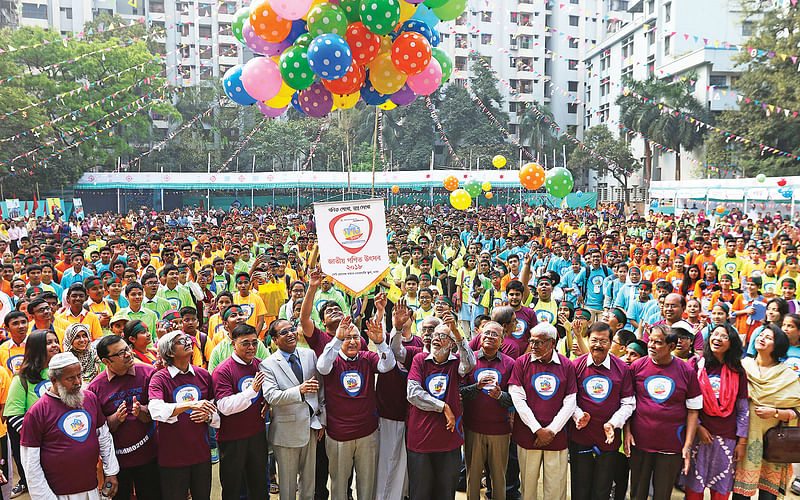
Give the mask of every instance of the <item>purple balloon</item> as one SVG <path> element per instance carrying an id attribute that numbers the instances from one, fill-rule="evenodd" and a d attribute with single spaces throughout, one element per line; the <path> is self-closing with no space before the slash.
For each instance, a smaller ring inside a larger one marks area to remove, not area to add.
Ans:
<path id="1" fill-rule="evenodd" d="M 281 108 L 273 108 L 268 106 L 264 103 L 259 101 L 257 105 L 262 113 L 267 117 L 271 118 L 275 118 L 281 116 L 286 110 L 288 106 L 285 106 Z"/>
<path id="2" fill-rule="evenodd" d="M 390 98 L 391 101 L 398 106 L 405 106 L 411 104 L 416 99 L 417 95 L 409 88 L 407 84 L 403 84 L 405 85 L 398 91 L 393 94 Z"/>
<path id="3" fill-rule="evenodd" d="M 249 18 L 245 22 L 242 30 L 246 45 L 248 47 L 256 53 L 270 57 L 281 54 L 285 50 L 292 45 L 292 42 L 286 40 L 279 42 L 273 43 L 265 41 L 256 35 L 252 27 Z"/>
<path id="4" fill-rule="evenodd" d="M 331 112 L 333 105 L 333 101 L 332 94 L 326 89 L 321 81 L 317 81 L 308 88 L 300 92 L 299 100 L 302 111 L 312 118 L 322 118 Z"/>

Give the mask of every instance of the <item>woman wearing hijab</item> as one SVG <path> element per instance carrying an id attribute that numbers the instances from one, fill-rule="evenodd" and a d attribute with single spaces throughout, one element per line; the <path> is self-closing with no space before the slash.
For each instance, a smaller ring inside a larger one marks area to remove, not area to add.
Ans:
<path id="1" fill-rule="evenodd" d="M 769 500 L 784 496 L 791 471 L 791 463 L 773 463 L 763 459 L 764 435 L 767 431 L 781 422 L 785 423 L 798 418 L 800 405 L 800 380 L 795 372 L 786 364 L 780 361 L 786 356 L 789 346 L 789 340 L 786 334 L 774 325 L 769 325 L 759 333 L 756 342 L 756 356 L 742 359 L 742 365 L 748 377 L 749 409 L 749 426 L 746 453 L 737 464 L 733 491 L 735 500 L 751 497 L 758 492 L 760 500 Z"/>
<path id="2" fill-rule="evenodd" d="M 691 461 L 688 474 L 682 475 L 680 481 L 685 487 L 687 500 L 702 500 L 706 488 L 710 489 L 712 500 L 727 499 L 733 487 L 736 462 L 742 459 L 746 448 L 749 417 L 747 397 L 747 378 L 741 363 L 743 348 L 736 330 L 730 324 L 724 323 L 715 327 L 704 345 L 702 358 L 692 358 L 689 363 L 695 368 L 703 396 L 703 406 L 697 431 L 697 438 L 691 452 Z"/>
<path id="3" fill-rule="evenodd" d="M 73 323 L 65 329 L 63 344 L 63 352 L 71 352 L 79 359 L 81 366 L 81 376 L 84 383 L 90 382 L 99 372 L 99 360 L 97 357 L 95 349 L 91 342 L 91 338 L 89 326 L 82 323 Z"/>

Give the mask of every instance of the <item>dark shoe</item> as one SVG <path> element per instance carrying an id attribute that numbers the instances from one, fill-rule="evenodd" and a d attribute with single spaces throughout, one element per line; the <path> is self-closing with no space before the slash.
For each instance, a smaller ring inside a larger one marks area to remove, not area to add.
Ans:
<path id="1" fill-rule="evenodd" d="M 800 495 L 800 477 L 795 477 L 791 484 L 790 488 L 792 493 L 796 495 Z M 13 494 L 12 492 L 12 497 L 10 498 L 13 498 Z"/>
<path id="2" fill-rule="evenodd" d="M 11 491 L 10 499 L 11 498 L 12 499 L 20 496 L 26 493 L 27 493 L 28 489 L 26 485 L 20 483 L 16 484 Z"/>

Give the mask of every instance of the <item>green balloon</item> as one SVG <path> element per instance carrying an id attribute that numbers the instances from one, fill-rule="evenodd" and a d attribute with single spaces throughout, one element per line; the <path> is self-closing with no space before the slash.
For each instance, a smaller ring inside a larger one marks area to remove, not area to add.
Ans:
<path id="1" fill-rule="evenodd" d="M 350 24 L 360 21 L 360 0 L 340 0 L 339 4 L 339 8 L 344 11 L 349 25 Z"/>
<path id="2" fill-rule="evenodd" d="M 434 13 L 440 20 L 445 21 L 455 20 L 457 18 L 463 13 L 466 7 L 467 0 L 448 0 L 447 3 L 440 7 L 432 9 Z"/>
<path id="3" fill-rule="evenodd" d="M 234 36 L 241 44 L 245 45 L 245 40 L 243 34 L 243 27 L 245 22 L 248 18 L 250 14 L 250 7 L 241 7 L 234 15 L 234 19 L 231 25 L 232 31 Z"/>
<path id="4" fill-rule="evenodd" d="M 445 51 L 438 47 L 432 47 L 432 55 L 439 63 L 441 67 L 442 71 L 442 83 L 447 82 L 452 74 L 453 70 L 453 63 L 450 57 Z"/>
<path id="5" fill-rule="evenodd" d="M 304 90 L 312 85 L 315 79 L 315 75 L 311 69 L 307 57 L 307 48 L 294 45 L 284 51 L 279 60 L 279 70 L 283 79 L 288 86 L 296 90 Z"/>
<path id="6" fill-rule="evenodd" d="M 348 24 L 346 16 L 338 6 L 330 3 L 323 3 L 312 8 L 308 15 L 307 22 L 307 31 L 315 37 L 322 34 L 332 33 L 344 38 Z"/>
<path id="7" fill-rule="evenodd" d="M 386 35 L 392 32 L 399 22 L 401 12 L 399 2 L 405 0 L 361 0 L 360 5 L 360 20 L 370 32 L 379 35 Z"/>
<path id="8" fill-rule="evenodd" d="M 449 0 L 425 0 L 423 4 L 432 9 L 441 7 L 446 4 Z"/>
<path id="9" fill-rule="evenodd" d="M 558 167 L 547 171 L 545 178 L 545 187 L 547 192 L 551 195 L 557 198 L 564 198 L 572 191 L 574 182 L 573 177 L 570 171 L 562 167 Z"/>
<path id="10" fill-rule="evenodd" d="M 295 41 L 293 45 L 308 48 L 308 47 L 315 37 L 315 36 L 309 33 L 304 33 L 298 37 Z"/>
<path id="11" fill-rule="evenodd" d="M 482 192 L 482 187 L 481 182 L 475 179 L 470 179 L 472 180 L 467 181 L 464 188 L 473 198 L 478 197 Z"/>

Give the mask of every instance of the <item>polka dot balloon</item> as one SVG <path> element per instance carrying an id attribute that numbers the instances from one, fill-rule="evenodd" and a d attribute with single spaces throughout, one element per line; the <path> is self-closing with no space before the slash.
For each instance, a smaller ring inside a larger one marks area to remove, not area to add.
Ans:
<path id="1" fill-rule="evenodd" d="M 354 62 L 364 66 L 373 61 L 378 55 L 381 45 L 381 37 L 372 33 L 360 22 L 356 22 L 348 26 L 345 38 L 352 51 Z"/>
<path id="2" fill-rule="evenodd" d="M 570 171 L 562 167 L 558 167 L 548 171 L 546 175 L 545 186 L 548 193 L 557 198 L 564 198 L 572 191 L 574 183 L 573 177 Z"/>
<path id="3" fill-rule="evenodd" d="M 451 59 L 447 53 L 442 49 L 435 46 L 432 50 L 432 57 L 436 59 L 439 63 L 442 71 L 442 83 L 447 82 L 452 74 L 453 70 L 453 63 Z"/>
<path id="4" fill-rule="evenodd" d="M 344 13 L 347 18 L 348 23 L 351 24 L 356 22 L 360 22 L 360 0 L 339 0 L 339 6 Z"/>
<path id="5" fill-rule="evenodd" d="M 409 32 L 418 33 L 426 37 L 429 43 L 432 43 L 433 30 L 424 22 L 416 19 L 412 19 L 407 21 L 402 24 L 399 30 L 402 33 L 407 33 Z"/>
<path id="6" fill-rule="evenodd" d="M 354 61 L 345 75 L 337 79 L 323 79 L 322 81 L 325 87 L 334 94 L 346 95 L 358 92 L 364 83 L 366 77 L 364 69 Z"/>
<path id="7" fill-rule="evenodd" d="M 389 94 L 384 94 L 379 92 L 373 85 L 370 80 L 370 74 L 368 70 L 364 86 L 360 89 L 361 97 L 367 105 L 378 105 L 387 101 L 392 96 Z"/>
<path id="8" fill-rule="evenodd" d="M 519 172 L 519 177 L 521 185 L 527 189 L 532 190 L 538 189 L 545 183 L 545 173 L 542 166 L 534 162 L 530 162 L 523 165 Z"/>
<path id="9" fill-rule="evenodd" d="M 307 49 L 303 47 L 292 46 L 281 55 L 279 62 L 279 70 L 284 81 L 292 88 L 296 90 L 302 90 L 310 87 L 314 81 L 315 75 L 311 69 L 307 57 Z"/>
<path id="10" fill-rule="evenodd" d="M 337 5 L 330 3 L 322 3 L 312 8 L 309 13 L 307 22 L 308 32 L 314 36 L 329 33 L 335 34 L 344 37 L 346 32 L 348 23 L 345 15 Z"/>
<path id="11" fill-rule="evenodd" d="M 449 191 L 455 191 L 459 186 L 459 182 L 456 177 L 451 175 L 444 178 L 443 181 L 443 186 Z"/>
<path id="12" fill-rule="evenodd" d="M 333 97 L 334 105 L 339 109 L 348 109 L 352 108 L 357 104 L 361 97 L 360 92 L 356 92 L 351 94 L 339 95 L 334 93 L 332 96 Z"/>
<path id="13" fill-rule="evenodd" d="M 319 77 L 331 80 L 336 80 L 346 75 L 352 63 L 352 53 L 346 41 L 341 37 L 335 34 L 325 34 L 317 37 L 313 40 L 309 46 L 307 54 L 309 64 L 313 72 Z"/>
<path id="14" fill-rule="evenodd" d="M 316 82 L 310 87 L 300 92 L 299 99 L 300 106 L 304 113 L 313 118 L 322 118 L 331 112 L 333 105 L 333 98 L 331 93 L 323 86 L 322 82 Z"/>
<path id="15" fill-rule="evenodd" d="M 233 20 L 231 24 L 231 28 L 234 36 L 240 43 L 245 44 L 245 40 L 242 32 L 244 24 L 248 19 L 250 14 L 250 7 L 242 7 L 235 12 Z"/>
<path id="16" fill-rule="evenodd" d="M 442 79 L 442 71 L 437 59 L 430 59 L 429 63 L 421 73 L 414 75 L 408 77 L 407 82 L 410 88 L 417 94 L 426 96 L 432 94 L 441 85 Z"/>
<path id="17" fill-rule="evenodd" d="M 242 83 L 241 80 L 243 65 L 237 65 L 228 69 L 228 70 L 223 77 L 223 88 L 226 95 L 234 102 L 241 105 L 250 105 L 258 102 L 246 92 Z"/>
<path id="18" fill-rule="evenodd" d="M 360 19 L 371 32 L 380 35 L 386 35 L 392 32 L 397 25 L 400 19 L 401 11 L 399 2 L 403 0 L 361 0 L 360 7 Z"/>
<path id="19" fill-rule="evenodd" d="M 406 82 L 407 76 L 396 69 L 389 54 L 384 54 L 378 56 L 369 66 L 371 77 L 371 81 L 377 91 L 384 94 L 392 94 L 400 90 Z"/>
<path id="20" fill-rule="evenodd" d="M 464 189 L 456 189 L 450 193 L 450 202 L 452 206 L 458 210 L 465 210 L 471 206 L 472 198 L 468 192 Z"/>
<path id="21" fill-rule="evenodd" d="M 431 48 L 429 43 L 425 36 L 419 33 L 411 32 L 407 32 L 399 35 L 392 45 L 391 58 L 394 65 L 399 71 L 409 76 L 421 73 L 426 69 L 431 60 Z"/>
<path id="22" fill-rule="evenodd" d="M 253 29 L 256 34 L 265 41 L 270 42 L 279 42 L 285 39 L 290 33 L 292 26 L 292 21 L 279 16 L 272 8 L 269 4 L 268 0 L 263 0 L 252 5 L 250 13 L 250 22 Z"/>
<path id="23" fill-rule="evenodd" d="M 270 5 L 277 14 L 287 19 L 294 20 L 302 18 L 308 11 L 311 6 L 311 0 L 270 0 Z"/>

